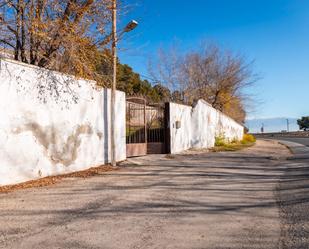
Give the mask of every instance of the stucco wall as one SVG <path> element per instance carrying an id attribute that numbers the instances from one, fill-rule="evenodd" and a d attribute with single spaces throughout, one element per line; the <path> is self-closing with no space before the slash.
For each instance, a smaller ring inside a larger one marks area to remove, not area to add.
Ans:
<path id="1" fill-rule="evenodd" d="M 47 176 L 72 172 L 104 164 L 110 161 L 110 90 L 105 89 L 97 90 L 93 81 L 78 80 L 69 76 L 11 61 L 6 59 L 0 61 L 0 176 L 0 185 L 12 184 Z M 116 98 L 116 141 L 117 146 L 116 155 L 118 161 L 126 159 L 125 129 L 125 94 L 117 91 Z"/>
<path id="2" fill-rule="evenodd" d="M 192 108 L 189 106 L 172 103 L 170 103 L 170 130 L 171 152 L 172 154 L 182 152 L 180 151 L 186 150 L 191 148 L 192 133 L 192 129 L 191 125 L 192 123 L 191 118 L 191 114 Z M 177 130 L 176 123 L 177 122 L 179 122 L 180 126 Z"/>
<path id="3" fill-rule="evenodd" d="M 243 136 L 244 127 L 239 124 L 229 117 L 218 111 L 212 107 L 206 102 L 202 100 L 199 100 L 194 108 L 188 106 L 171 103 L 170 106 L 170 118 L 171 140 L 170 138 L 171 146 L 171 153 L 176 153 L 193 148 L 199 149 L 204 148 L 210 148 L 214 146 L 216 136 L 224 135 L 225 138 L 230 141 L 235 140 L 241 140 Z M 180 127 L 176 128 L 176 121 L 180 121 Z"/>
<path id="4" fill-rule="evenodd" d="M 218 112 L 213 108 L 206 102 L 200 100 L 194 108 L 192 108 L 192 128 L 193 133 L 192 140 L 192 147 L 197 149 L 202 148 L 210 148 L 214 146 L 216 129 L 217 129 Z"/>
<path id="5" fill-rule="evenodd" d="M 216 136 L 222 135 L 230 142 L 234 140 L 234 139 L 239 140 L 240 140 L 243 138 L 244 132 L 244 127 L 239 124 L 229 117 L 219 112 L 218 119 L 218 124 L 216 127 Z"/>

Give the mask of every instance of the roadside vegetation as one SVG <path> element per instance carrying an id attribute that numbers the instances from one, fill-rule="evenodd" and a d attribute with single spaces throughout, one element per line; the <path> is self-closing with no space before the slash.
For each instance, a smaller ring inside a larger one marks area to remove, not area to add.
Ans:
<path id="1" fill-rule="evenodd" d="M 215 147 L 210 150 L 214 152 L 229 151 L 235 151 L 242 150 L 242 149 L 250 147 L 254 145 L 256 141 L 256 139 L 253 135 L 249 134 L 245 134 L 242 140 L 241 141 L 233 140 L 229 142 L 230 141 L 227 141 L 223 134 L 215 138 Z"/>
<path id="2" fill-rule="evenodd" d="M 253 86 L 259 77 L 253 70 L 253 63 L 249 61 L 243 56 L 225 49 L 215 44 L 210 44 L 206 42 L 202 42 L 200 46 L 196 46 L 193 50 L 184 53 L 182 48 L 175 45 L 169 50 L 163 49 L 158 51 L 157 59 L 155 63 L 150 63 L 150 73 L 155 80 L 169 89 L 174 90 L 170 97 L 173 102 L 181 103 L 189 105 L 193 105 L 200 99 L 207 101 L 211 106 L 229 116 L 240 123 L 244 123 L 246 116 L 246 111 L 252 102 L 251 96 L 249 95 L 247 90 Z"/>
<path id="3" fill-rule="evenodd" d="M 4 50 L 16 60 L 26 63 L 96 81 L 100 87 L 110 87 L 112 82 L 111 27 L 112 6 L 110 0 L 96 1 L 49 0 L 43 1 L 27 0 L 0 0 L 0 52 Z M 133 71 L 129 65 L 123 64 L 118 59 L 117 89 L 123 91 L 129 96 L 137 96 L 146 98 L 150 102 L 156 103 L 169 101 L 192 105 L 199 99 L 204 99 L 213 107 L 228 115 L 240 123 L 244 122 L 248 105 L 248 93 L 247 88 L 252 86 L 258 78 L 252 69 L 252 63 L 233 51 L 229 51 L 214 44 L 210 45 L 203 43 L 192 50 L 184 53 L 182 47 L 177 50 L 174 45 L 171 50 L 160 50 L 154 60 L 149 63 L 149 76 L 141 76 Z M 60 94 L 59 88 L 64 87 L 54 83 L 46 88 Z M 127 11 L 127 4 L 119 4 L 118 11 L 123 16 Z M 66 90 L 71 93 L 72 89 Z"/>
<path id="4" fill-rule="evenodd" d="M 299 129 L 301 130 L 308 131 L 309 129 L 309 116 L 305 116 L 307 117 L 302 117 L 302 118 L 297 120 L 298 126 L 299 124 Z"/>

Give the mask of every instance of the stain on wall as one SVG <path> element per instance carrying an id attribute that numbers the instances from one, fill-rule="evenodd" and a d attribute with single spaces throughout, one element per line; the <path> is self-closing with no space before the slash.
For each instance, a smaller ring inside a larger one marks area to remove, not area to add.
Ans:
<path id="1" fill-rule="evenodd" d="M 0 172 L 0 186 L 18 183 L 43 177 L 73 172 L 110 162 L 110 105 L 111 93 L 109 89 L 95 88 L 95 82 L 79 79 L 59 73 L 47 71 L 38 67 L 11 60 L 0 59 L 0 159 L 1 163 Z M 125 114 L 125 93 L 117 91 L 115 108 L 117 113 L 115 127 L 117 131 L 116 136 L 117 145 L 116 150 L 116 161 L 123 161 L 126 157 Z M 53 96 L 54 89 L 59 86 L 66 92 L 61 92 L 62 101 L 57 101 L 57 96 Z M 76 97 L 72 98 L 72 92 L 67 90 L 66 85 L 75 93 L 78 100 L 76 105 Z M 41 93 L 47 98 L 37 98 Z M 46 86 L 41 90 L 42 85 Z M 52 91 L 48 91 L 50 86 Z"/>
<path id="2" fill-rule="evenodd" d="M 103 133 L 101 132 L 97 132 L 97 136 L 98 136 L 101 141 L 103 137 Z"/>
<path id="3" fill-rule="evenodd" d="M 61 132 L 57 130 L 54 126 L 49 126 L 43 127 L 36 123 L 31 122 L 24 125 L 13 130 L 13 134 L 20 134 L 26 132 L 31 132 L 35 139 L 37 143 L 41 145 L 44 149 L 44 154 L 54 165 L 59 163 L 65 166 L 69 166 L 71 164 L 76 160 L 77 156 L 77 152 L 79 147 L 81 143 L 81 135 L 85 134 L 89 135 L 93 134 L 93 129 L 89 124 L 85 125 L 78 125 L 66 139 L 64 139 L 60 136 Z"/>

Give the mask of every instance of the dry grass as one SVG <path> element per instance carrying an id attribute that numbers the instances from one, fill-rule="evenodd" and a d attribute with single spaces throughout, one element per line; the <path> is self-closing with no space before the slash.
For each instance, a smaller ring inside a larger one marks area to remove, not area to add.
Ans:
<path id="1" fill-rule="evenodd" d="M 234 143 L 230 144 L 225 144 L 221 146 L 215 146 L 215 147 L 210 149 L 210 151 L 215 152 L 221 152 L 228 151 L 232 152 L 233 151 L 238 151 L 252 146 L 256 143 L 248 143 L 244 144 L 240 143 Z"/>
<path id="2" fill-rule="evenodd" d="M 95 167 L 85 170 L 71 173 L 62 175 L 54 176 L 47 177 L 35 180 L 33 180 L 18 184 L 14 185 L 9 185 L 0 187 L 0 193 L 8 193 L 14 191 L 31 188 L 35 188 L 48 186 L 53 185 L 61 181 L 66 178 L 86 178 L 94 176 L 103 174 L 103 173 L 111 171 L 117 170 L 120 168 L 115 168 L 109 165 L 102 165 L 104 166 Z"/>
<path id="3" fill-rule="evenodd" d="M 250 147 L 254 145 L 256 141 L 256 139 L 253 135 L 249 134 L 244 134 L 243 139 L 240 141 L 235 140 L 231 142 L 226 142 L 226 140 L 224 136 L 220 136 L 216 137 L 215 142 L 215 147 L 209 150 L 213 152 L 232 151 L 236 151 L 244 149 Z"/>

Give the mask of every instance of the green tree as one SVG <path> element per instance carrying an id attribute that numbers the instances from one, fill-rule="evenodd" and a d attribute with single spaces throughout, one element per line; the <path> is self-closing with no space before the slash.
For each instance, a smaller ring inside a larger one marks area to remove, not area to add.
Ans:
<path id="1" fill-rule="evenodd" d="M 132 68 L 129 65 L 125 64 L 118 63 L 117 85 L 117 89 L 123 91 L 129 96 L 140 96 L 145 98 L 150 102 L 156 102 L 160 100 L 160 96 L 158 94 L 154 89 L 150 83 L 146 80 L 141 79 L 140 75 L 134 72 Z"/>
<path id="2" fill-rule="evenodd" d="M 117 70 L 117 89 L 126 93 L 127 96 L 136 96 L 145 98 L 148 102 L 152 103 L 165 102 L 170 100 L 171 96 L 170 90 L 166 87 L 162 85 L 158 84 L 154 86 L 147 80 L 141 79 L 140 75 L 133 70 L 129 65 L 120 63 L 118 59 Z M 112 72 L 111 62 L 112 58 L 109 50 L 106 49 L 102 51 L 99 57 L 97 66 L 96 68 L 96 72 L 101 80 L 97 83 L 103 82 L 102 86 L 111 87 L 112 77 L 113 70 Z"/>
<path id="3" fill-rule="evenodd" d="M 299 126 L 300 130 L 305 130 L 306 132 L 309 128 L 309 116 L 305 116 L 305 117 L 300 118 L 302 119 L 297 120 L 297 122 Z"/>

